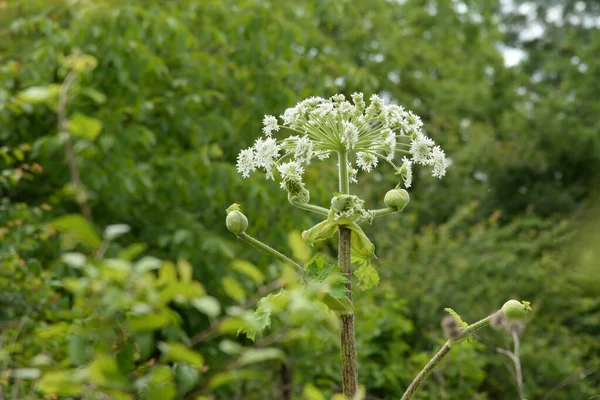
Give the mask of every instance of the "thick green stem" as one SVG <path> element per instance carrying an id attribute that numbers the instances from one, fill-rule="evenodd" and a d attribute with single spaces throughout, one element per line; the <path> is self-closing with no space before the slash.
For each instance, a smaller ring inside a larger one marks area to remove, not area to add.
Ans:
<path id="1" fill-rule="evenodd" d="M 291 265 L 297 268 L 304 273 L 304 269 L 302 266 L 283 254 L 274 249 L 266 244 L 251 236 L 243 232 L 237 237 L 247 243 L 259 249 L 283 262 Z"/>
<path id="2" fill-rule="evenodd" d="M 328 216 L 329 213 L 329 209 L 315 205 L 307 203 L 303 203 L 298 201 L 294 198 L 290 198 L 289 200 L 291 204 L 298 208 L 308 211 L 314 212 L 314 213 L 326 216 Z"/>
<path id="3" fill-rule="evenodd" d="M 476 331 L 488 325 L 492 317 L 493 316 L 489 316 L 465 328 L 460 332 L 459 336 L 453 339 L 449 339 L 420 372 L 407 389 L 401 399 L 402 400 L 406 400 L 411 399 L 414 394 L 429 374 L 443 359 L 450 351 L 453 345 L 462 341 L 471 335 Z"/>
<path id="4" fill-rule="evenodd" d="M 339 169 L 339 189 L 340 193 L 346 194 L 350 194 L 349 186 L 348 165 L 347 154 L 345 151 L 341 151 L 338 153 Z"/>
<path id="5" fill-rule="evenodd" d="M 356 354 L 356 346 L 354 324 L 354 314 L 341 316 L 342 327 L 341 338 L 342 383 L 343 385 L 343 394 L 348 398 L 353 398 L 357 390 L 358 382 L 358 374 Z M 348 292 L 348 298 L 352 303 L 351 266 L 351 231 L 346 228 L 340 227 L 339 232 L 338 259 L 341 270 L 348 278 L 348 282 L 346 285 Z"/>
<path id="6" fill-rule="evenodd" d="M 357 390 L 358 384 L 358 372 L 356 354 L 356 345 L 354 323 L 354 314 L 341 316 L 342 327 L 341 338 L 341 353 L 343 394 L 348 398 L 353 398 Z M 346 285 L 348 298 L 352 304 L 352 287 L 351 280 L 352 276 L 351 261 L 351 230 L 340 226 L 339 232 L 338 255 L 338 261 L 340 269 L 348 277 L 348 282 Z M 350 194 L 349 185 L 347 154 L 344 150 L 338 153 L 339 157 L 339 189 L 342 194 Z"/>

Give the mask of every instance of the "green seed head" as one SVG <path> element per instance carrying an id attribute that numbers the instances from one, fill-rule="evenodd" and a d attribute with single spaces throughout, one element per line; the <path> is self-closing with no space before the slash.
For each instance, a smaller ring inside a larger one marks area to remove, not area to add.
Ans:
<path id="1" fill-rule="evenodd" d="M 508 301 L 502 306 L 501 310 L 507 318 L 519 320 L 520 319 L 524 319 L 527 315 L 532 310 L 529 302 L 525 301 L 521 302 L 513 299 Z"/>
<path id="2" fill-rule="evenodd" d="M 403 189 L 394 189 L 387 192 L 384 198 L 384 202 L 387 207 L 394 208 L 398 211 L 400 211 L 409 203 L 410 197 L 407 191 Z"/>

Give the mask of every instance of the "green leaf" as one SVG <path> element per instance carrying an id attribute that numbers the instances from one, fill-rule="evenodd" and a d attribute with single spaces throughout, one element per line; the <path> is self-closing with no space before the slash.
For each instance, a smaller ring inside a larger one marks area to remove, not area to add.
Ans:
<path id="1" fill-rule="evenodd" d="M 226 276 L 221 281 L 223 289 L 228 296 L 234 300 L 240 303 L 244 301 L 246 297 L 246 295 L 243 287 L 234 279 L 232 277 Z"/>
<path id="2" fill-rule="evenodd" d="M 155 340 L 153 332 L 142 332 L 134 335 L 133 338 L 137 344 L 140 353 L 140 357 L 141 361 L 146 361 L 151 355 L 154 349 Z"/>
<path id="3" fill-rule="evenodd" d="M 371 263 L 368 261 L 364 261 L 354 273 L 359 281 L 359 285 L 362 290 L 366 290 L 378 285 L 380 278 L 378 273 Z"/>
<path id="4" fill-rule="evenodd" d="M 90 381 L 99 385 L 115 388 L 123 388 L 129 385 L 129 381 L 120 370 L 115 358 L 108 356 L 98 356 L 88 367 L 89 377 Z"/>
<path id="5" fill-rule="evenodd" d="M 244 366 L 248 365 L 276 359 L 280 360 L 286 357 L 282 350 L 275 348 L 266 348 L 262 349 L 256 348 L 254 349 L 249 349 L 240 356 L 237 361 L 240 365 Z"/>
<path id="6" fill-rule="evenodd" d="M 158 365 L 151 368 L 149 373 L 136 381 L 136 386 L 139 387 L 140 395 L 140 400 L 171 400 L 176 398 L 177 392 L 172 371 L 169 367 L 162 365 Z"/>
<path id="7" fill-rule="evenodd" d="M 124 224 L 113 224 L 115 225 L 110 225 L 105 228 L 104 233 L 103 235 L 106 240 L 111 241 L 129 232 L 130 231 L 130 227 L 128 225 Z"/>
<path id="8" fill-rule="evenodd" d="M 261 284 L 264 280 L 264 276 L 260 270 L 251 263 L 247 261 L 243 260 L 234 260 L 231 264 L 233 269 L 251 278 L 256 284 Z"/>
<path id="9" fill-rule="evenodd" d="M 234 370 L 226 372 L 220 373 L 212 377 L 209 383 L 209 389 L 215 389 L 221 386 L 234 382 L 244 380 L 255 380 L 259 379 L 264 378 L 264 374 L 259 371 L 237 370 Z"/>
<path id="10" fill-rule="evenodd" d="M 48 226 L 60 232 L 65 232 L 72 233 L 76 241 L 93 249 L 97 249 L 101 244 L 101 240 L 94 227 L 83 217 L 77 214 L 70 214 L 58 218 L 50 222 Z"/>
<path id="11" fill-rule="evenodd" d="M 38 379 L 41 375 L 41 371 L 39 369 L 35 368 L 21 368 L 17 369 L 14 369 L 11 374 L 13 378 L 17 379 L 30 380 L 34 380 Z"/>
<path id="12" fill-rule="evenodd" d="M 60 90 L 60 85 L 56 84 L 52 84 L 47 86 L 36 86 L 30 87 L 22 91 L 17 95 L 17 99 L 26 103 L 35 104 L 47 102 L 57 97 Z"/>
<path id="13" fill-rule="evenodd" d="M 87 341 L 84 336 L 75 334 L 70 337 L 67 347 L 67 351 L 72 364 L 75 366 L 80 366 L 85 364 L 89 359 L 89 355 L 87 351 Z"/>
<path id="14" fill-rule="evenodd" d="M 320 390 L 310 383 L 305 385 L 303 389 L 302 396 L 304 400 L 326 400 L 325 396 L 322 394 Z"/>
<path id="15" fill-rule="evenodd" d="M 53 393 L 62 396 L 78 396 L 82 394 L 84 386 L 73 377 L 75 370 L 61 370 L 59 371 L 52 371 L 45 373 L 37 383 L 37 387 L 39 391 L 50 394 Z"/>
<path id="16" fill-rule="evenodd" d="M 453 309 L 449 308 L 444 308 L 444 312 L 445 311 L 454 317 L 459 323 L 462 327 L 467 327 L 468 325 L 469 324 L 464 321 L 463 321 L 459 314 L 454 311 Z"/>
<path id="17" fill-rule="evenodd" d="M 167 310 L 163 310 L 162 312 L 140 316 L 133 316 L 129 318 L 128 324 L 129 328 L 134 331 L 153 331 L 164 327 L 170 323 L 171 319 L 171 314 Z"/>
<path id="18" fill-rule="evenodd" d="M 191 300 L 191 305 L 199 311 L 207 315 L 208 316 L 213 318 L 219 315 L 221 308 L 220 304 L 216 298 L 209 296 L 205 296 L 203 297 Z"/>
<path id="19" fill-rule="evenodd" d="M 174 366 L 175 378 L 180 394 L 186 393 L 192 389 L 196 386 L 199 380 L 199 374 L 197 369 L 184 364 L 177 364 Z"/>
<path id="20" fill-rule="evenodd" d="M 179 343 L 175 342 L 161 342 L 157 345 L 166 360 L 184 363 L 194 367 L 199 368 L 204 365 L 204 359 L 202 355 L 187 347 Z"/>
<path id="21" fill-rule="evenodd" d="M 303 262 L 310 259 L 311 253 L 311 249 L 307 244 L 302 238 L 301 232 L 295 230 L 290 232 L 288 236 L 288 245 L 292 252 L 293 258 L 299 260 Z"/>
<path id="22" fill-rule="evenodd" d="M 71 134 L 77 136 L 82 137 L 89 140 L 94 140 L 102 130 L 102 122 L 94 118 L 89 117 L 84 115 L 80 113 L 75 113 L 68 121 L 68 129 Z"/>
<path id="23" fill-rule="evenodd" d="M 192 281 L 193 272 L 193 268 L 192 266 L 188 261 L 184 260 L 179 260 L 177 264 L 177 268 L 179 273 L 180 280 L 184 283 L 188 283 Z"/>
<path id="24" fill-rule="evenodd" d="M 98 104 L 104 104 L 106 101 L 106 96 L 100 92 L 92 88 L 83 88 L 81 91 L 82 94 L 86 95 Z"/>

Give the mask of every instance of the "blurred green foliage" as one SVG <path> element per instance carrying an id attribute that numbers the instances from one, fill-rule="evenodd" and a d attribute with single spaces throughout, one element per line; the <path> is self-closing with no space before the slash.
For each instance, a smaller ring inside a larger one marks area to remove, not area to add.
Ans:
<path id="1" fill-rule="evenodd" d="M 268 181 L 242 181 L 234 167 L 237 152 L 258 137 L 263 114 L 277 114 L 307 96 L 359 92 L 383 94 L 414 110 L 453 161 L 447 177 L 441 181 L 418 175 L 406 211 L 364 228 L 376 246 L 381 281 L 376 289 L 355 295 L 360 378 L 371 398 L 396 399 L 443 339 L 439 325 L 445 306 L 454 308 L 470 323 L 500 307 L 508 297 L 531 299 L 535 312 L 522 337 L 522 360 L 527 398 L 560 399 L 586 398 L 598 394 L 600 359 L 597 233 L 594 213 L 588 211 L 600 165 L 598 85 L 600 81 L 600 31 L 573 19 L 598 16 L 597 1 L 531 1 L 538 13 L 503 8 L 500 3 L 474 0 L 342 1 L 295 2 L 222 0 L 162 2 L 154 0 L 118 1 L 23 0 L 0 2 L 0 310 L 0 388 L 19 397 L 43 395 L 171 398 L 199 390 L 216 398 L 281 398 L 288 389 L 294 398 L 320 398 L 340 391 L 336 320 L 314 304 L 314 293 L 299 290 L 281 265 L 235 241 L 223 224 L 227 205 L 241 202 L 250 221 L 249 231 L 280 250 L 290 249 L 298 261 L 307 262 L 312 256 L 297 234 L 318 220 L 288 205 L 284 192 Z M 470 399 L 516 398 L 516 386 L 496 347 L 508 347 L 510 340 L 501 332 L 482 331 L 474 344 L 460 346 L 425 383 L 419 398 Z M 283 277 L 293 294 L 273 315 L 270 328 L 255 344 L 236 332 L 254 319 L 252 299 L 275 289 L 269 283 Z M 73 66 L 67 58 L 76 48 L 98 65 L 82 68 L 65 109 L 70 137 L 59 130 L 59 92 Z M 397 183 L 392 170 L 360 178 L 360 194 L 371 208 L 383 206 L 383 194 Z M 328 204 L 336 181 L 321 179 L 336 170 L 332 163 L 307 171 L 314 202 Z M 515 67 L 506 67 L 498 43 L 527 50 L 528 57 Z M 543 18 L 551 6 L 563 8 L 562 25 Z M 545 29 L 541 38 L 523 38 L 533 19 Z M 73 153 L 82 181 L 74 185 L 69 155 Z M 89 205 L 92 218 L 74 217 L 84 203 Z M 224 316 L 229 322 L 215 331 L 214 321 Z"/>

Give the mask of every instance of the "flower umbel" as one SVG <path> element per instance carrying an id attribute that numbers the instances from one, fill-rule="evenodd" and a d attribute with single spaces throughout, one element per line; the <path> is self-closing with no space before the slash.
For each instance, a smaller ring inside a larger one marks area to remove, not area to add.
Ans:
<path id="1" fill-rule="evenodd" d="M 418 164 L 432 167 L 432 176 L 440 178 L 444 176 L 448 165 L 444 151 L 422 132 L 423 123 L 418 116 L 398 105 L 386 104 L 377 94 L 370 97 L 369 105 L 365 104 L 363 93 L 354 93 L 349 102 L 344 95 L 339 94 L 327 99 L 319 97 L 311 97 L 300 102 L 294 107 L 287 109 L 281 116 L 281 124 L 275 116 L 267 115 L 263 121 L 263 131 L 267 137 L 258 139 L 252 147 L 241 151 L 238 157 L 237 170 L 245 178 L 258 169 L 264 170 L 268 179 L 275 179 L 274 171 L 278 171 L 282 189 L 303 188 L 302 177 L 305 166 L 309 165 L 313 157 L 323 161 L 331 154 L 345 154 L 349 163 L 353 163 L 361 170 L 369 172 L 376 168 L 381 162 L 390 164 L 399 172 L 407 189 L 412 183 L 412 166 Z M 292 134 L 281 138 L 276 138 L 273 133 L 288 130 Z M 356 170 L 349 168 L 351 182 L 356 183 Z M 402 167 L 395 166 L 394 159 L 399 154 L 402 158 Z"/>

